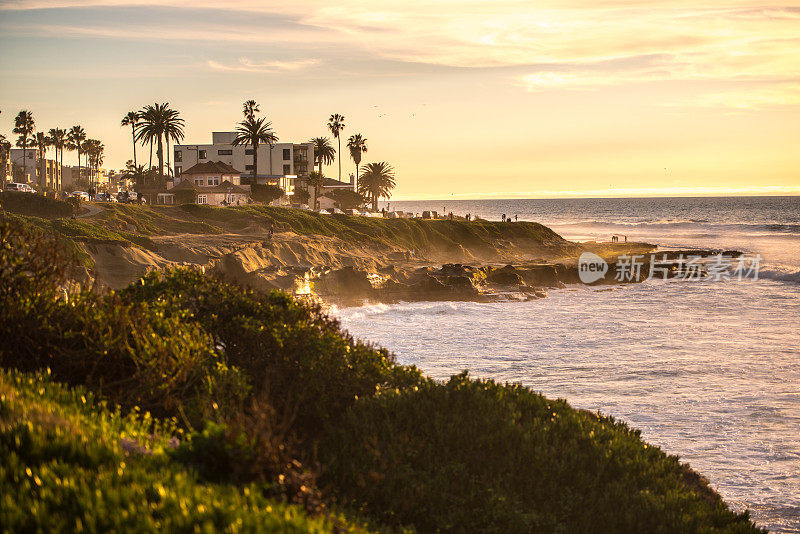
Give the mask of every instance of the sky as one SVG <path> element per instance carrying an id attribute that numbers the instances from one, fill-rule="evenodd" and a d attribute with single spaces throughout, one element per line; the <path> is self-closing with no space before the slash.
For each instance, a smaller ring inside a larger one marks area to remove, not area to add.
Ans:
<path id="1" fill-rule="evenodd" d="M 131 155 L 130 129 L 119 127 L 123 114 L 155 102 L 168 102 L 186 120 L 186 143 L 211 143 L 211 131 L 231 131 L 241 119 L 242 102 L 254 98 L 282 141 L 300 142 L 326 133 L 326 122 L 333 112 L 346 116 L 344 138 L 359 132 L 368 139 L 364 162 L 387 161 L 396 169 L 395 199 L 762 194 L 800 194 L 800 3 L 745 0 L 706 3 L 684 0 L 563 0 L 403 1 L 109 0 L 0 0 L 0 132 L 10 138 L 14 115 L 21 109 L 32 110 L 39 130 L 78 124 L 106 145 L 106 168 L 121 168 Z M 344 148 L 343 178 L 355 169 Z M 338 177 L 338 166 L 324 168 L 326 176 Z"/>

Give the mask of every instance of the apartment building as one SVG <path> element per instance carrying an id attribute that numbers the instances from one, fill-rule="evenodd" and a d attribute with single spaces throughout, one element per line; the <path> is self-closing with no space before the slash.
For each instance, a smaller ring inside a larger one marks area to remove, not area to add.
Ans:
<path id="1" fill-rule="evenodd" d="M 281 177 L 296 176 L 299 182 L 304 183 L 309 172 L 313 170 L 314 154 L 314 143 L 278 143 L 271 147 L 265 144 L 258 146 L 258 176 L 254 177 L 253 162 L 253 146 L 232 145 L 237 132 L 212 132 L 212 144 L 182 144 L 174 146 L 174 174 L 176 181 L 184 170 L 201 163 L 220 161 L 241 172 L 242 184 L 259 184 L 280 185 Z"/>
<path id="2" fill-rule="evenodd" d="M 32 148 L 25 149 L 17 148 L 12 148 L 10 152 L 10 157 L 13 179 L 17 182 L 33 184 L 40 188 L 58 189 L 61 181 L 61 174 L 59 166 L 56 161 L 49 159 L 39 159 L 39 150 Z"/>

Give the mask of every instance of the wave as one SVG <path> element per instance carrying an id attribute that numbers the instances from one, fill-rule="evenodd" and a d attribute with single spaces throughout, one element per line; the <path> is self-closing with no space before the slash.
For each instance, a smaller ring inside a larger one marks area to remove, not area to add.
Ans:
<path id="1" fill-rule="evenodd" d="M 768 264 L 764 265 L 761 265 L 758 272 L 758 278 L 784 282 L 789 282 L 800 283 L 800 268 L 792 266 L 777 264 Z"/>
<path id="2" fill-rule="evenodd" d="M 724 231 L 738 231 L 743 233 L 766 232 L 768 236 L 775 233 L 795 235 L 800 235 L 800 224 L 788 223 L 710 223 L 705 220 L 664 220 L 648 222 L 643 221 L 637 222 L 616 222 L 592 220 L 585 221 L 561 222 L 550 223 L 550 227 L 561 228 L 567 227 L 573 228 L 640 229 L 698 229 Z"/>

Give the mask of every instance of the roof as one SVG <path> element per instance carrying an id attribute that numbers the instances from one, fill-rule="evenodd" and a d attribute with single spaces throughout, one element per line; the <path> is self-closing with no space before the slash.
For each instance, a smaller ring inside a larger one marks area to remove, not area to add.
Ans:
<path id="1" fill-rule="evenodd" d="M 221 161 L 209 161 L 196 164 L 188 169 L 181 171 L 181 175 L 188 174 L 207 174 L 211 173 L 230 174 L 240 174 L 242 173 L 233 167 Z"/>

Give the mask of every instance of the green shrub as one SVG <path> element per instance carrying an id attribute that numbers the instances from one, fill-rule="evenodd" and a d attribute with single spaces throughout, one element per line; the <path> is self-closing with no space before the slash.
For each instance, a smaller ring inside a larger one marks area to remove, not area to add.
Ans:
<path id="1" fill-rule="evenodd" d="M 265 496 L 260 485 L 249 484 L 240 486 L 200 483 L 194 471 L 170 458 L 175 435 L 185 441 L 173 423 L 158 421 L 146 414 L 122 415 L 81 388 L 70 390 L 51 382 L 47 376 L 0 371 L 0 522 L 3 532 L 218 532 L 339 532 L 358 528 L 331 514 L 308 515 L 301 507 L 285 504 Z"/>
<path id="2" fill-rule="evenodd" d="M 565 401 L 552 401 L 521 386 L 471 380 L 466 373 L 452 377 L 445 385 L 429 381 L 416 390 L 382 394 L 357 403 L 320 449 L 326 472 L 324 480 L 369 515 L 391 525 L 413 525 L 421 531 L 480 532 L 757 532 L 746 514 L 733 514 L 714 491 L 691 477 L 677 459 L 643 443 L 637 432 L 609 418 L 571 409 Z"/>
<path id="3" fill-rule="evenodd" d="M 0 193 L 0 202 L 5 210 L 17 214 L 47 218 L 70 217 L 73 213 L 73 207 L 70 203 L 41 195 L 33 193 L 26 193 L 15 191 L 4 191 Z"/>
<path id="4" fill-rule="evenodd" d="M 384 349 L 377 349 L 356 341 L 340 329 L 338 322 L 327 317 L 318 306 L 304 304 L 281 292 L 260 293 L 235 284 L 209 278 L 196 271 L 173 270 L 164 272 L 151 272 L 139 282 L 120 292 L 125 302 L 151 304 L 158 302 L 181 316 L 180 324 L 196 324 L 212 336 L 214 345 L 219 348 L 227 365 L 240 369 L 248 377 L 255 396 L 266 394 L 265 401 L 275 409 L 279 428 L 306 436 L 317 434 L 324 425 L 338 419 L 359 397 L 373 394 L 381 389 L 403 387 L 415 384 L 421 376 L 417 370 L 396 365 L 394 358 Z"/>

